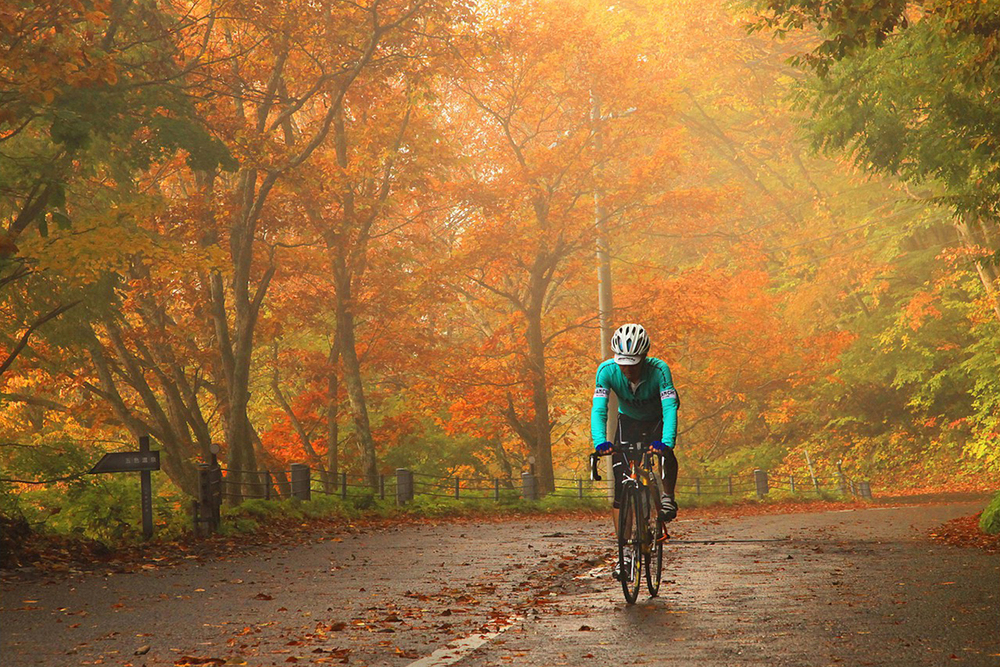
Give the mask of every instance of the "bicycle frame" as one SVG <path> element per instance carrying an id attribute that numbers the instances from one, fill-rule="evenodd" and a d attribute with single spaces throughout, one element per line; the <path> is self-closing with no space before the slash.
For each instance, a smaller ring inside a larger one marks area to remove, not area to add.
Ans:
<path id="1" fill-rule="evenodd" d="M 602 481 L 598 468 L 598 459 L 603 456 L 607 456 L 617 453 L 623 454 L 629 466 L 629 471 L 623 482 L 623 491 L 628 486 L 633 485 L 645 490 L 651 486 L 655 488 L 657 498 L 661 497 L 664 492 L 662 477 L 664 469 L 664 455 L 651 451 L 647 445 L 640 443 L 621 443 L 614 446 L 605 454 L 591 453 L 591 479 L 595 481 Z M 652 517 L 651 508 L 647 506 L 649 501 L 648 493 L 639 493 L 643 500 L 643 517 L 648 525 Z M 660 473 L 656 474 L 652 464 L 654 456 L 659 460 Z"/>

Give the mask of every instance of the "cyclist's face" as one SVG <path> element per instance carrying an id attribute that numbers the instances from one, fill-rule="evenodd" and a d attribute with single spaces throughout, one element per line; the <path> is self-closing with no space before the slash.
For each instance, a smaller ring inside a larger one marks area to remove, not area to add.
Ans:
<path id="1" fill-rule="evenodd" d="M 631 365 L 623 365 L 619 364 L 619 366 L 626 378 L 631 382 L 638 382 L 641 377 L 642 368 L 644 363 L 644 359 L 637 364 Z"/>

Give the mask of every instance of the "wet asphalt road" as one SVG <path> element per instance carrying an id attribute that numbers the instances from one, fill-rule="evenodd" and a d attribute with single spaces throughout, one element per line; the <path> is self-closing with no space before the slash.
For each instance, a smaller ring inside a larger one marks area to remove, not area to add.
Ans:
<path id="1" fill-rule="evenodd" d="M 250 555 L 124 574 L 98 571 L 2 583 L 0 601 L 0 665 L 176 665 L 211 659 L 246 665 L 325 664 L 378 665 L 566 665 L 981 665 L 1000 666 L 1000 559 L 981 552 L 933 544 L 925 534 L 941 522 L 978 511 L 981 502 L 677 522 L 661 597 L 625 606 L 617 583 L 607 575 L 612 554 L 609 521 L 551 520 L 399 526 L 364 533 L 317 536 L 311 543 Z"/>

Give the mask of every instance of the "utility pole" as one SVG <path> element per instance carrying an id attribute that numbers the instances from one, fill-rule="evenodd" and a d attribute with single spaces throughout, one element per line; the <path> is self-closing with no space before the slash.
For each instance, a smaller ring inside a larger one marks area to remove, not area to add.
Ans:
<path id="1" fill-rule="evenodd" d="M 601 361 L 611 358 L 611 340 L 613 329 L 613 301 L 611 280 L 610 245 L 607 233 L 607 217 L 603 202 L 604 193 L 600 182 L 601 170 L 600 161 L 603 150 L 602 123 L 600 99 L 596 94 L 592 94 L 592 107 L 591 114 L 594 125 L 594 145 L 595 161 L 594 170 L 595 182 L 594 195 L 596 238 L 598 269 L 598 305 L 601 333 L 600 344 Z"/>
<path id="2" fill-rule="evenodd" d="M 610 257 L 610 244 L 607 232 L 607 215 L 603 203 L 604 192 L 601 183 L 601 155 L 603 151 L 602 126 L 603 122 L 600 99 L 596 93 L 592 93 L 591 98 L 592 103 L 591 118 L 594 125 L 594 201 L 598 274 L 598 305 L 600 329 L 600 362 L 612 358 L 611 341 L 613 330 L 613 304 Z M 608 410 L 609 418 L 606 425 L 606 439 L 613 443 L 617 424 L 618 402 L 617 396 L 612 392 L 608 400 Z M 609 497 L 613 498 L 614 478 L 611 467 L 611 457 L 606 458 L 606 477 L 609 481 Z"/>

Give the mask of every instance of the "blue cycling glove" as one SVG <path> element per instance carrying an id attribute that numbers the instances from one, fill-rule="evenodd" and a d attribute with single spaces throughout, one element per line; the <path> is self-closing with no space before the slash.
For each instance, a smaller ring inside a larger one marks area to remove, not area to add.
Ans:
<path id="1" fill-rule="evenodd" d="M 595 445 L 595 449 L 598 454 L 603 454 L 608 452 L 612 450 L 613 446 L 611 442 L 606 441 L 596 446 Z"/>
<path id="2" fill-rule="evenodd" d="M 666 449 L 671 448 L 672 450 L 673 444 L 666 444 L 661 441 L 655 441 L 650 444 L 650 448 L 655 451 L 659 453 L 663 453 Z"/>

